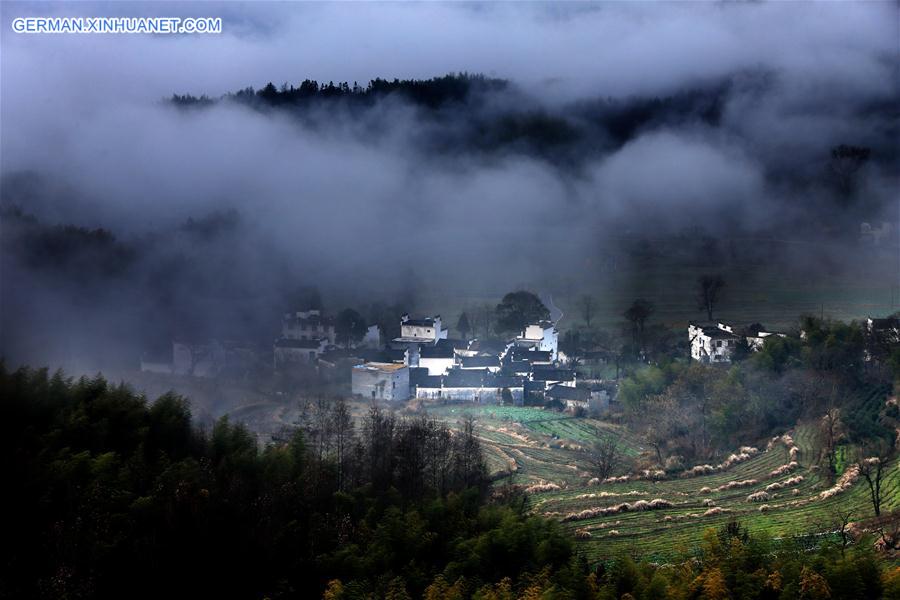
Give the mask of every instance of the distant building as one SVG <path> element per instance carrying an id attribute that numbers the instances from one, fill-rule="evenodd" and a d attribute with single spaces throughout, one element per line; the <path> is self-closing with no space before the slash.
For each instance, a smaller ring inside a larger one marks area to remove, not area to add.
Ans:
<path id="1" fill-rule="evenodd" d="M 558 331 L 553 323 L 549 321 L 543 321 L 538 323 L 528 325 L 519 336 L 515 338 L 514 342 L 516 346 L 535 349 L 534 350 L 550 352 L 551 359 L 555 361 L 558 356 Z"/>
<path id="2" fill-rule="evenodd" d="M 224 348 L 216 340 L 204 343 L 197 343 L 188 341 L 176 340 L 173 344 L 173 373 L 179 375 L 188 375 L 200 377 L 215 377 L 224 362 Z"/>
<path id="3" fill-rule="evenodd" d="M 544 390 L 548 390 L 555 385 L 560 385 L 568 387 L 576 387 L 576 372 L 571 369 L 565 369 L 549 367 L 534 367 L 531 376 L 531 381 L 538 385 L 542 385 Z"/>
<path id="4" fill-rule="evenodd" d="M 282 369 L 293 364 L 315 364 L 318 358 L 324 353 L 328 343 L 327 338 L 313 339 L 301 339 L 285 338 L 283 337 L 275 341 L 273 350 L 274 358 L 274 365 L 276 370 Z"/>
<path id="5" fill-rule="evenodd" d="M 173 342 L 171 373 L 178 375 L 187 375 L 198 377 L 240 376 L 249 372 L 257 366 L 260 359 L 259 348 L 245 343 L 230 341 L 213 340 L 198 342 L 179 340 Z M 151 366 L 142 362 L 142 368 Z M 163 368 L 155 372 L 166 372 Z"/>
<path id="6" fill-rule="evenodd" d="M 352 367 L 351 375 L 351 389 L 353 394 L 364 398 L 391 401 L 404 401 L 410 398 L 410 369 L 406 365 L 394 363 L 378 363 L 370 362 Z"/>
<path id="7" fill-rule="evenodd" d="M 421 319 L 411 319 L 408 314 L 401 315 L 401 336 L 394 341 L 428 344 L 427 343 L 435 344 L 438 340 L 448 338 L 448 330 L 442 327 L 440 315 Z"/>
<path id="8" fill-rule="evenodd" d="M 501 367 L 501 363 L 499 357 L 495 356 L 464 356 L 458 358 L 459 368 L 462 369 L 485 369 L 492 373 L 496 373 L 500 371 Z"/>
<path id="9" fill-rule="evenodd" d="M 873 225 L 867 222 L 860 223 L 860 231 L 859 240 L 861 244 L 875 246 L 881 245 L 884 240 L 890 240 L 892 229 L 890 222 L 883 222 L 879 225 Z"/>
<path id="10" fill-rule="evenodd" d="M 436 376 L 443 375 L 455 365 L 456 359 L 454 348 L 448 344 L 438 344 L 433 346 L 429 345 L 423 346 L 419 348 L 418 367 L 427 369 L 429 375 Z"/>
<path id="11" fill-rule="evenodd" d="M 715 324 L 698 324 L 691 322 L 688 327 L 689 340 L 691 347 L 691 358 L 703 363 L 729 363 L 740 339 L 740 337 L 733 332 L 731 327 L 721 323 Z"/>
<path id="12" fill-rule="evenodd" d="M 610 390 L 608 386 L 593 386 L 590 391 L 591 396 L 589 402 L 589 411 L 594 414 L 602 414 L 609 411 L 611 402 L 613 396 L 614 390 Z"/>
<path id="13" fill-rule="evenodd" d="M 381 327 L 377 324 L 373 324 L 368 327 L 365 335 L 358 345 L 359 347 L 376 349 L 380 349 L 383 344 Z"/>
<path id="14" fill-rule="evenodd" d="M 516 405 L 522 405 L 524 382 L 524 378 L 499 375 L 484 369 L 456 369 L 451 370 L 445 375 L 440 377 L 427 375 L 424 369 L 417 369 L 410 380 L 414 382 L 416 398 L 426 400 L 438 400 L 448 402 L 470 402 L 484 404 L 501 404 L 505 400 Z"/>
<path id="15" fill-rule="evenodd" d="M 567 410 L 574 411 L 580 409 L 587 410 L 590 408 L 591 394 L 590 390 L 583 388 L 559 384 L 555 384 L 546 391 L 545 397 L 550 400 L 556 400 L 563 404 Z"/>
<path id="16" fill-rule="evenodd" d="M 771 336 L 786 337 L 786 334 L 778 332 L 768 331 L 759 323 L 754 323 L 744 329 L 743 334 L 750 349 L 754 351 L 758 351 L 762 349 L 766 338 Z"/>
<path id="17" fill-rule="evenodd" d="M 900 346 L 900 316 L 896 315 L 883 318 L 867 318 L 864 325 L 865 341 L 864 357 L 866 361 L 886 359 L 892 349 Z"/>
<path id="18" fill-rule="evenodd" d="M 335 344 L 336 336 L 334 319 L 323 316 L 319 310 L 307 310 L 294 312 L 285 314 L 282 320 L 282 337 L 287 339 L 304 340 L 316 340 L 324 338 L 330 344 Z"/>
<path id="19" fill-rule="evenodd" d="M 468 356 L 485 355 L 493 355 L 502 356 L 511 348 L 512 343 L 500 340 L 492 340 L 488 339 L 484 340 L 474 339 L 467 343 L 467 351 L 463 354 Z"/>

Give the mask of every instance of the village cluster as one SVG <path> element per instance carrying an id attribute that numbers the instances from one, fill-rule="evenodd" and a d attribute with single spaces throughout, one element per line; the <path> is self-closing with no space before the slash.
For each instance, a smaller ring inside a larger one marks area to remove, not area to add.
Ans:
<path id="1" fill-rule="evenodd" d="M 416 320 L 404 315 L 401 319 L 401 335 L 387 343 L 389 350 L 400 354 L 395 361 L 377 360 L 368 361 L 352 367 L 351 386 L 353 394 L 368 398 L 391 400 L 405 400 L 409 398 L 438 401 L 468 401 L 472 402 L 523 405 L 528 398 L 540 403 L 553 400 L 572 409 L 579 408 L 601 411 L 608 407 L 609 396 L 608 389 L 598 382 L 591 386 L 576 387 L 576 371 L 562 366 L 558 346 L 558 331 L 553 322 L 543 321 L 528 325 L 515 338 L 505 341 L 491 341 L 450 339 L 439 315 Z"/>
<path id="2" fill-rule="evenodd" d="M 609 399 L 608 391 L 599 385 L 594 388 L 576 387 L 576 371 L 561 366 L 558 348 L 558 331 L 552 322 L 544 321 L 527 326 L 518 336 L 506 342 L 456 339 L 451 339 L 439 316 L 417 319 L 401 316 L 399 337 L 383 341 L 381 331 L 374 324 L 355 348 L 334 348 L 334 322 L 314 310 L 285 315 L 282 337 L 275 343 L 275 368 L 280 369 L 299 362 L 320 362 L 328 365 L 347 360 L 359 363 L 351 367 L 351 390 L 354 395 L 370 399 L 400 402 L 413 398 L 446 402 L 459 401 L 522 405 L 528 396 L 540 402 L 554 399 L 571 408 L 602 410 Z"/>
<path id="3" fill-rule="evenodd" d="M 351 393 L 357 397 L 389 402 L 404 402 L 411 399 L 438 403 L 461 402 L 514 405 L 545 405 L 549 402 L 572 411 L 582 410 L 601 415 L 615 400 L 616 385 L 613 380 L 581 379 L 559 348 L 559 332 L 554 322 L 546 320 L 527 325 L 518 335 L 507 340 L 451 339 L 439 315 L 417 319 L 405 314 L 400 319 L 400 337 L 385 340 L 381 327 L 372 324 L 356 343 L 338 344 L 335 319 L 315 309 L 284 314 L 281 335 L 274 343 L 271 356 L 276 373 L 304 367 L 349 371 Z M 225 372 L 238 370 L 252 361 L 259 351 L 240 344 L 214 341 L 202 343 L 174 341 L 171 362 L 142 360 L 142 370 L 200 377 L 214 377 Z M 787 333 L 768 330 L 758 323 L 741 328 L 721 322 L 707 323 L 689 322 L 687 330 L 691 359 L 705 364 L 729 364 L 741 347 L 748 352 L 759 351 L 770 336 L 788 337 Z M 900 323 L 896 317 L 865 320 L 866 330 L 870 336 L 886 336 L 900 344 Z"/>

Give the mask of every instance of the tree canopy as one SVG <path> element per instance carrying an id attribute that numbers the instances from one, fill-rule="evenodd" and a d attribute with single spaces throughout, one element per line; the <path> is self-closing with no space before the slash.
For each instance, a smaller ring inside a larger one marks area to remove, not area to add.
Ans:
<path id="1" fill-rule="evenodd" d="M 365 335 L 367 331 L 367 326 L 364 317 L 358 312 L 351 308 L 346 308 L 339 313 L 336 319 L 335 328 L 336 341 L 341 344 L 350 345 L 359 342 Z"/>
<path id="2" fill-rule="evenodd" d="M 527 325 L 550 319 L 550 312 L 537 295 L 531 292 L 521 290 L 506 294 L 496 308 L 496 329 L 502 333 L 521 332 Z"/>

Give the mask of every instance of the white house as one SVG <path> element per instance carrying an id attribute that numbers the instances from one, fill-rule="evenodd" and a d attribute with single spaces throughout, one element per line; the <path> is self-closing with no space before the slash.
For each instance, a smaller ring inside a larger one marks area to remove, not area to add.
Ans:
<path id="1" fill-rule="evenodd" d="M 528 325 L 520 335 L 515 340 L 515 344 L 520 347 L 528 347 L 540 351 L 549 351 L 551 355 L 551 360 L 557 360 L 558 354 L 558 331 L 553 323 L 549 321 L 544 321 L 537 323 Z"/>
<path id="2" fill-rule="evenodd" d="M 786 337 L 786 334 L 778 332 L 767 331 L 761 324 L 756 323 L 747 327 L 743 333 L 749 348 L 754 351 L 758 351 L 762 349 L 766 338 L 771 336 Z"/>
<path id="3" fill-rule="evenodd" d="M 729 363 L 740 339 L 733 331 L 732 327 L 721 323 L 714 324 L 698 324 L 691 322 L 688 326 L 689 341 L 691 345 L 691 357 L 695 360 L 705 363 Z"/>
<path id="4" fill-rule="evenodd" d="M 504 394 L 508 393 L 507 399 L 517 406 L 522 404 L 524 392 L 524 380 L 519 377 L 502 376 L 485 370 L 471 370 L 453 369 L 441 377 L 428 376 L 420 378 L 416 388 L 416 398 L 426 400 L 439 400 L 447 402 L 471 402 L 485 404 L 503 404 Z"/>
<path id="5" fill-rule="evenodd" d="M 401 336 L 394 340 L 400 342 L 427 343 L 435 344 L 438 340 L 447 338 L 449 331 L 442 326 L 440 315 L 421 319 L 411 319 L 408 314 L 401 315 Z"/>
<path id="6" fill-rule="evenodd" d="M 879 357 L 884 358 L 889 354 L 891 349 L 900 345 L 900 316 L 895 315 L 884 318 L 876 318 L 868 317 L 865 322 L 865 339 L 864 358 L 867 362 Z"/>
<path id="7" fill-rule="evenodd" d="M 406 401 L 410 396 L 409 368 L 405 365 L 394 363 L 382 363 L 370 362 L 352 367 L 351 382 L 351 389 L 353 394 L 365 398 L 392 401 Z"/>
<path id="8" fill-rule="evenodd" d="M 454 348 L 448 344 L 439 344 L 434 346 L 426 345 L 419 347 L 418 360 L 417 366 L 421 368 L 427 368 L 429 376 L 438 376 L 443 375 L 456 364 L 456 356 Z"/>
<path id="9" fill-rule="evenodd" d="M 308 340 L 314 340 L 325 338 L 329 344 L 334 344 L 336 339 L 335 324 L 332 318 L 323 316 L 319 310 L 308 310 L 284 314 L 282 321 L 282 337 L 287 339 Z"/>

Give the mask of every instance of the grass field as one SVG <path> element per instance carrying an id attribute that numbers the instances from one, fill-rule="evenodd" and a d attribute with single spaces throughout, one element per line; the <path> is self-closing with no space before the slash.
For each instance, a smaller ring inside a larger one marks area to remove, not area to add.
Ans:
<path id="1" fill-rule="evenodd" d="M 777 468 L 790 462 L 788 447 L 782 442 L 724 471 L 698 477 L 590 485 L 585 446 L 604 436 L 615 436 L 627 453 L 635 455 L 643 450 L 640 441 L 622 429 L 602 421 L 576 418 L 542 409 L 456 405 L 431 408 L 428 414 L 454 423 L 467 412 L 475 416 L 478 435 L 483 441 L 492 471 L 514 470 L 513 481 L 520 484 L 555 483 L 560 489 L 530 494 L 532 511 L 559 520 L 575 536 L 590 532 L 590 537 L 577 542 L 587 558 L 595 563 L 627 554 L 646 559 L 662 561 L 697 548 L 706 529 L 718 527 L 735 517 L 754 532 L 764 532 L 775 538 L 819 533 L 830 529 L 835 508 L 853 511 L 853 521 L 873 516 L 866 483 L 861 478 L 844 492 L 822 500 L 819 495 L 830 486 L 812 465 L 812 429 L 800 426 L 793 437 L 799 451 L 798 468 L 779 476 L 769 475 Z M 672 504 L 664 509 L 621 513 L 569 521 L 564 517 L 580 511 L 659 498 Z M 885 510 L 900 508 L 900 463 L 891 464 L 885 486 Z M 784 481 L 802 475 L 802 481 L 772 492 L 765 502 L 749 502 L 747 496 L 764 490 L 770 484 Z M 749 480 L 755 482 L 740 488 L 715 490 L 730 482 Z M 724 512 L 706 516 L 709 502 Z"/>

